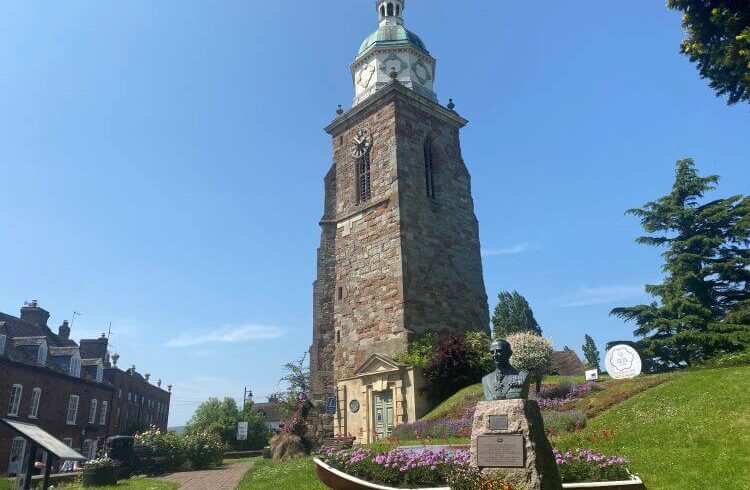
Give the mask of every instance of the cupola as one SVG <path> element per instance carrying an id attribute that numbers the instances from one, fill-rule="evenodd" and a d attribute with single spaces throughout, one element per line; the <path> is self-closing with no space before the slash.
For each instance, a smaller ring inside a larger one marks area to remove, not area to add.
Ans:
<path id="1" fill-rule="evenodd" d="M 362 42 L 356 58 L 351 67 L 355 91 L 354 106 L 394 81 L 392 77 L 394 71 L 396 81 L 433 101 L 438 101 L 433 89 L 436 62 L 419 36 L 405 28 L 403 13 L 405 6 L 405 0 L 377 0 L 376 7 L 379 19 L 379 28 Z"/>

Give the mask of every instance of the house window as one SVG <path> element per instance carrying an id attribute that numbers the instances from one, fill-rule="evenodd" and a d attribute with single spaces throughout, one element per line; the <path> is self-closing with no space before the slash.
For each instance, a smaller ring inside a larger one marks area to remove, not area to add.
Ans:
<path id="1" fill-rule="evenodd" d="M 29 418 L 35 419 L 38 417 L 39 403 L 40 405 L 41 389 L 37 387 L 33 389 L 32 394 L 29 412 Z"/>
<path id="2" fill-rule="evenodd" d="M 70 395 L 69 402 L 67 417 L 66 421 L 67 425 L 76 425 L 77 421 L 77 416 L 80 397 L 77 395 Z"/>
<path id="3" fill-rule="evenodd" d="M 100 416 L 100 420 L 99 422 L 102 426 L 106 424 L 106 420 L 108 408 L 108 403 L 107 401 L 103 401 Z"/>
<path id="4" fill-rule="evenodd" d="M 2 334 L 0 334 L 0 356 L 2 356 L 4 354 L 6 342 L 6 335 Z"/>
<path id="5" fill-rule="evenodd" d="M 96 377 L 96 381 L 100 383 L 103 381 L 103 367 L 100 363 L 99 365 L 97 365 Z"/>
<path id="6" fill-rule="evenodd" d="M 358 197 L 359 203 L 364 203 L 369 201 L 371 197 L 371 169 L 369 153 L 366 153 L 365 155 L 357 159 L 358 192 Z"/>
<path id="7" fill-rule="evenodd" d="M 26 440 L 21 437 L 17 437 L 12 441 L 7 473 L 10 474 L 18 474 L 22 472 L 26 446 Z"/>
<path id="8" fill-rule="evenodd" d="M 72 448 L 73 440 L 72 438 L 65 438 L 63 439 L 62 440 L 63 444 L 70 448 Z"/>
<path id="9" fill-rule="evenodd" d="M 92 399 L 91 402 L 90 406 L 90 410 L 88 422 L 90 424 L 95 424 L 98 402 L 96 399 Z"/>
<path id="10" fill-rule="evenodd" d="M 433 163 L 433 159 L 431 145 L 429 140 L 425 141 L 423 149 L 424 153 L 425 175 L 426 193 L 429 198 L 435 198 L 434 170 Z"/>
<path id="11" fill-rule="evenodd" d="M 11 390 L 10 401 L 8 413 L 9 416 L 18 416 L 18 415 L 23 389 L 22 385 L 14 384 Z"/>
<path id="12" fill-rule="evenodd" d="M 337 298 L 339 301 L 343 300 L 343 287 L 339 287 L 337 293 Z"/>

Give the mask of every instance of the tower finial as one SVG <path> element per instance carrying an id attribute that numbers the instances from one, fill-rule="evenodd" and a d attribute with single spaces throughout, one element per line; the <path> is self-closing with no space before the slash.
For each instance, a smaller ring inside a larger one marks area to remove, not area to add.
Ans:
<path id="1" fill-rule="evenodd" d="M 376 6 L 379 16 L 380 25 L 386 25 L 403 24 L 403 11 L 405 8 L 405 0 L 378 0 Z"/>

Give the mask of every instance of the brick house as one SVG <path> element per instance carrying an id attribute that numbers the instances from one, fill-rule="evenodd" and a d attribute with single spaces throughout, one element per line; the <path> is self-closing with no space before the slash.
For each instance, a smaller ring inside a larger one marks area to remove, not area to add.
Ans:
<path id="1" fill-rule="evenodd" d="M 107 337 L 81 341 L 80 346 L 70 339 L 70 326 L 66 320 L 55 333 L 46 325 L 50 314 L 33 301 L 22 308 L 20 318 L 0 313 L 0 417 L 31 423 L 37 425 L 88 457 L 94 457 L 98 448 L 107 437 L 127 432 L 130 428 L 155 425 L 166 430 L 170 393 L 148 383 L 148 376 L 142 376 L 133 369 L 123 372 L 110 362 Z M 26 440 L 15 436 L 8 428 L 0 427 L 0 475 L 17 472 L 16 461 L 22 461 L 27 448 Z"/>

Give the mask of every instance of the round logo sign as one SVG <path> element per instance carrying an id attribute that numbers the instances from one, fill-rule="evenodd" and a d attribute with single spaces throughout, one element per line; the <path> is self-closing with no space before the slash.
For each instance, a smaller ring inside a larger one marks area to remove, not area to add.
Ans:
<path id="1" fill-rule="evenodd" d="M 350 411 L 353 413 L 357 413 L 360 409 L 360 405 L 359 401 L 355 399 L 356 400 L 351 400 L 349 404 Z"/>
<path id="2" fill-rule="evenodd" d="M 605 359 L 605 366 L 609 375 L 615 379 L 623 379 L 632 378 L 641 374 L 642 366 L 641 358 L 635 349 L 627 345 L 621 344 L 615 346 L 607 352 Z"/>

